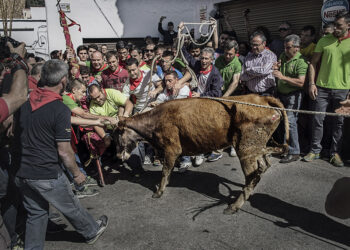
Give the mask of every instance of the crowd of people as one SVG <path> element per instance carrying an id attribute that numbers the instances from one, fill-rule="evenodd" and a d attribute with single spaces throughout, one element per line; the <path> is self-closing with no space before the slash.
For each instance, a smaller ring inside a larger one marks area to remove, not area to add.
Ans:
<path id="1" fill-rule="evenodd" d="M 204 97 L 223 97 L 250 94 L 276 97 L 289 109 L 298 110 L 302 108 L 321 112 L 330 111 L 349 112 L 347 97 L 350 89 L 350 14 L 342 13 L 336 17 L 334 23 L 323 26 L 323 34 L 318 36 L 315 27 L 308 25 L 299 30 L 294 30 L 290 22 L 282 22 L 279 27 L 280 38 L 272 40 L 267 28 L 261 26 L 249 31 L 249 42 L 239 41 L 233 29 L 220 32 L 214 31 L 212 39 L 202 46 L 205 37 L 197 40 L 186 39 L 180 54 L 177 50 L 178 34 L 184 33 L 184 23 L 180 23 L 176 32 L 173 23 L 169 22 L 166 30 L 162 28 L 165 17 L 160 18 L 158 29 L 163 38 L 158 44 L 150 37 L 146 37 L 144 45 L 138 46 L 124 40 L 117 41 L 115 49 L 110 50 L 107 45 L 98 46 L 94 44 L 78 46 L 75 52 L 71 47 L 64 52 L 57 50 L 50 52 L 50 61 L 25 52 L 24 43 L 15 48 L 7 43 L 12 55 L 0 64 L 0 112 L 1 132 L 0 151 L 1 155 L 0 184 L 1 213 L 5 226 L 0 230 L 6 230 L 9 236 L 11 248 L 16 249 L 24 244 L 24 249 L 43 249 L 46 232 L 61 230 L 52 222 L 59 216 L 51 211 L 50 204 L 60 211 L 89 244 L 93 244 L 108 227 L 108 217 L 102 214 L 96 221 L 77 199 L 99 195 L 95 188 L 99 181 L 94 168 L 85 169 L 88 164 L 96 164 L 95 158 L 103 166 L 106 161 L 116 161 L 113 130 L 118 123 L 118 117 L 128 117 L 173 99 Z M 286 164 L 300 159 L 301 154 L 305 153 L 303 159 L 306 163 L 321 157 L 325 115 L 313 115 L 302 122 L 297 112 L 287 112 L 290 130 L 289 152 L 279 161 Z M 132 152 L 127 164 L 136 178 L 142 178 L 143 164 L 161 165 L 160 160 L 148 143 L 140 143 Z M 336 168 L 344 166 L 340 154 L 344 117 L 333 117 L 329 124 L 330 132 L 330 143 L 325 154 Z M 177 171 L 182 172 L 193 166 L 200 166 L 204 161 L 215 162 L 223 156 L 223 148 L 219 150 L 196 156 L 182 156 Z M 299 141 L 300 136 L 309 139 L 307 152 L 302 152 Z M 229 147 L 229 156 L 236 157 L 235 148 Z M 193 29 L 189 35 L 194 39 Z"/>

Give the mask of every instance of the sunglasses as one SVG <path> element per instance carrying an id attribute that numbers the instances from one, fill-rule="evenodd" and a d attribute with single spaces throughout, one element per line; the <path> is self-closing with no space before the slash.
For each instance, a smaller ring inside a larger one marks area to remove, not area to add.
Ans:
<path id="1" fill-rule="evenodd" d="M 284 32 L 290 30 L 286 28 L 280 28 L 279 31 L 282 32 L 283 31 Z"/>
<path id="2" fill-rule="evenodd" d="M 144 50 L 146 52 L 154 52 L 154 50 L 146 50 L 148 49 Z"/>

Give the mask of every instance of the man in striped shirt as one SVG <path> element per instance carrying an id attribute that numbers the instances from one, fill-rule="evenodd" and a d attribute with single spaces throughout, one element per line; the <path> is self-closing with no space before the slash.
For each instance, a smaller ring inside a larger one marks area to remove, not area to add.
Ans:
<path id="1" fill-rule="evenodd" d="M 266 48 L 266 37 L 261 33 L 255 32 L 251 37 L 251 43 L 252 51 L 248 53 L 243 64 L 242 74 L 240 79 L 246 87 L 248 93 L 255 93 L 261 95 L 273 95 L 276 86 L 275 79 L 273 75 L 273 65 L 277 62 L 277 58 L 275 54 Z"/>

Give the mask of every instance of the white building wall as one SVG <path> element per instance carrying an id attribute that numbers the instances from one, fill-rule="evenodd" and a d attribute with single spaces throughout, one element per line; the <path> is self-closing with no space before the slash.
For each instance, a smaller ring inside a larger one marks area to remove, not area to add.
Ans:
<path id="1" fill-rule="evenodd" d="M 207 10 L 207 17 L 214 8 L 214 4 L 227 1 L 228 0 L 149 0 L 118 0 L 116 4 L 119 10 L 119 14 L 121 19 L 124 24 L 124 28 L 123 37 L 143 37 L 150 35 L 153 37 L 162 37 L 158 30 L 158 23 L 161 16 L 165 16 L 167 17 L 163 22 L 163 29 L 167 30 L 167 22 L 172 21 L 176 28 L 181 21 L 188 22 L 194 22 L 198 23 L 200 20 L 200 9 L 204 6 Z"/>
<path id="2" fill-rule="evenodd" d="M 172 21 L 177 26 L 180 21 L 191 22 L 199 22 L 200 18 L 200 8 L 207 8 L 206 17 L 214 8 L 214 4 L 225 0 L 148 0 L 61 0 L 61 3 L 70 3 L 70 12 L 66 15 L 81 25 L 81 32 L 79 32 L 77 25 L 69 28 L 73 44 L 75 48 L 83 42 L 83 38 L 140 38 L 150 35 L 153 37 L 162 37 L 157 30 L 159 19 L 163 15 L 167 17 L 163 22 L 163 28 L 166 29 L 167 22 Z M 38 56 L 48 57 L 49 52 L 57 49 L 66 50 L 64 34 L 59 22 L 59 16 L 55 0 L 45 0 L 46 8 L 31 8 L 31 14 L 32 18 L 28 20 L 15 20 L 13 23 L 13 28 L 18 28 L 23 31 L 13 31 L 12 36 L 14 39 L 25 42 L 28 46 L 27 48 L 29 52 L 36 52 Z M 2 29 L 2 22 L 0 26 Z"/>

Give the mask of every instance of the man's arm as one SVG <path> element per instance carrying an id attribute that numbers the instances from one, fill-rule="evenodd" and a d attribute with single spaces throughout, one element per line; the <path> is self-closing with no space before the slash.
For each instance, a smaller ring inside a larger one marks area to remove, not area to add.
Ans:
<path id="1" fill-rule="evenodd" d="M 134 104 L 133 106 L 133 104 L 128 98 L 125 103 L 124 107 L 120 107 L 119 109 L 118 116 L 120 116 L 129 117 L 132 113 Z"/>
<path id="2" fill-rule="evenodd" d="M 72 173 L 74 180 L 77 184 L 80 184 L 85 181 L 85 176 L 79 169 L 76 163 L 74 153 L 71 146 L 70 141 L 65 141 L 63 142 L 57 142 L 57 147 L 59 156 L 61 159 L 65 167 Z"/>
<path id="3" fill-rule="evenodd" d="M 164 18 L 166 17 L 162 16 L 159 21 L 158 25 L 158 29 L 159 33 L 160 33 L 164 36 L 165 31 L 164 31 L 162 27 L 162 23 L 163 19 L 166 19 Z"/>
<path id="4" fill-rule="evenodd" d="M 238 74 L 234 74 L 232 83 L 229 86 L 229 87 L 223 96 L 224 97 L 230 96 L 234 91 L 237 87 L 239 82 L 240 77 L 240 73 L 236 73 Z"/>
<path id="5" fill-rule="evenodd" d="M 318 93 L 317 92 L 317 88 L 315 84 L 316 68 L 322 57 L 322 53 L 320 52 L 314 52 L 313 55 L 310 66 L 309 67 L 309 95 L 312 100 L 315 100 Z"/>
<path id="6" fill-rule="evenodd" d="M 290 85 L 302 88 L 304 86 L 305 80 L 305 75 L 301 76 L 300 76 L 297 78 L 293 78 L 285 76 L 278 70 L 274 70 L 273 73 L 274 76 L 281 80 L 288 82 Z"/>
<path id="7" fill-rule="evenodd" d="M 261 65 L 248 67 L 245 68 L 245 72 L 250 76 L 255 76 L 253 77 L 260 76 L 265 76 L 270 74 L 271 72 L 272 74 L 274 64 L 277 62 L 277 59 L 275 55 L 268 55 Z"/>
<path id="8" fill-rule="evenodd" d="M 73 116 L 71 116 L 71 123 L 75 125 L 86 126 L 104 126 L 107 124 L 112 124 L 109 120 L 109 119 L 102 118 L 94 119 L 87 119 L 79 117 Z M 117 121 L 115 121 L 115 124 L 117 124 Z"/>
<path id="9" fill-rule="evenodd" d="M 107 120 L 112 124 L 116 124 L 117 122 L 116 118 L 113 117 L 103 116 L 92 114 L 83 109 L 79 107 L 75 107 L 70 111 L 74 114 L 85 119 L 80 119 L 79 121 L 76 119 L 77 122 L 81 122 L 84 124 L 80 124 L 74 123 L 74 124 L 84 126 L 95 126 L 93 125 L 101 126 L 98 124 L 101 124 L 101 121 L 98 121 L 98 119 L 103 120 Z M 89 121 L 86 119 L 93 120 L 95 121 Z M 73 123 L 73 119 L 72 122 Z"/>

